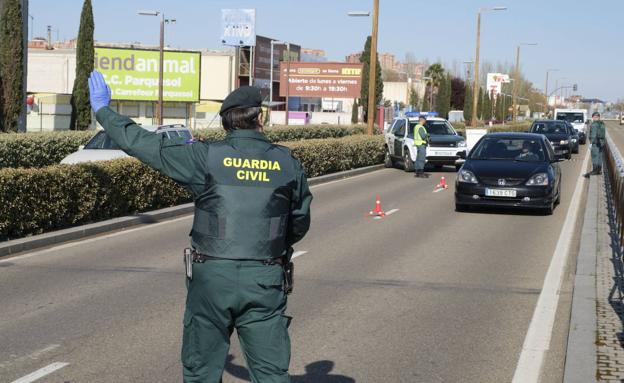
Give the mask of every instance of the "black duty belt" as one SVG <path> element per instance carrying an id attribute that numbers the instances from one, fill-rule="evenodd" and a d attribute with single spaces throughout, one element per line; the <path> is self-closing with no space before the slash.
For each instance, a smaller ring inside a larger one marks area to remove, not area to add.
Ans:
<path id="1" fill-rule="evenodd" d="M 216 257 L 200 253 L 193 251 L 192 254 L 192 263 L 205 263 L 206 261 L 219 260 L 242 261 L 259 262 L 265 265 L 278 265 L 283 266 L 283 258 L 273 258 L 264 260 L 258 259 L 239 259 Z"/>

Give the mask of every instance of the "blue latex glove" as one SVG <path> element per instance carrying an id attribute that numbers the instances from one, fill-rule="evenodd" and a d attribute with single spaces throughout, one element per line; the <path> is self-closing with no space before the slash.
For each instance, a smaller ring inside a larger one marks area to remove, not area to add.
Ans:
<path id="1" fill-rule="evenodd" d="M 111 88 L 107 85 L 103 76 L 99 71 L 93 71 L 90 76 L 89 80 L 88 80 L 90 96 L 90 102 L 93 110 L 97 113 L 98 110 L 104 107 L 109 106 L 111 99 Z"/>

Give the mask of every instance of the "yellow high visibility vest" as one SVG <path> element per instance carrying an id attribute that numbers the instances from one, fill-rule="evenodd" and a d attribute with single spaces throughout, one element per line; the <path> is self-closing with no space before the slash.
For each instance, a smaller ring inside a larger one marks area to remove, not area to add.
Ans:
<path id="1" fill-rule="evenodd" d="M 426 137 L 427 133 L 425 128 L 421 124 L 417 124 L 414 128 L 414 146 L 419 146 L 424 145 L 426 144 L 426 140 L 422 139 L 422 135 Z M 422 129 L 422 134 L 418 134 L 421 133 L 419 129 Z"/>

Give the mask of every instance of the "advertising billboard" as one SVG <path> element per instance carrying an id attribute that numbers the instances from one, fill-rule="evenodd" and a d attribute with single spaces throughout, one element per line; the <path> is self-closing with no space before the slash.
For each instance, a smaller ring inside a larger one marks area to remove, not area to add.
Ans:
<path id="1" fill-rule="evenodd" d="M 487 76 L 486 87 L 490 95 L 496 98 L 502 91 L 502 83 L 509 83 L 510 79 L 508 74 L 496 73 L 488 73 Z"/>
<path id="2" fill-rule="evenodd" d="M 222 32 L 221 41 L 223 45 L 238 46 L 256 46 L 255 19 L 255 9 L 222 9 Z"/>
<path id="3" fill-rule="evenodd" d="M 290 97 L 314 97 L 337 98 L 360 98 L 362 64 L 352 63 L 320 62 L 290 62 L 290 70 L 288 78 L 289 94 Z M 288 62 L 280 62 L 280 88 L 279 93 L 282 97 L 286 96 L 287 70 Z"/>
<path id="4" fill-rule="evenodd" d="M 145 50 L 96 47 L 94 69 L 100 71 L 105 77 L 107 84 L 112 88 L 112 100 L 158 101 L 159 71 L 159 50 Z M 200 80 L 201 56 L 200 52 L 164 51 L 163 101 L 174 102 L 198 102 L 200 94 Z"/>

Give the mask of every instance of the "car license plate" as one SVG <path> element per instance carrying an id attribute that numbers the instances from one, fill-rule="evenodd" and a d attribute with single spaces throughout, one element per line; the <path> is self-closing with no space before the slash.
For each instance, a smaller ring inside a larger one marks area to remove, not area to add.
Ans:
<path id="1" fill-rule="evenodd" d="M 432 155 L 439 156 L 451 157 L 456 155 L 455 152 L 451 151 L 434 151 Z"/>
<path id="2" fill-rule="evenodd" d="M 493 197 L 504 197 L 515 198 L 516 196 L 516 190 L 504 189 L 494 189 L 486 188 L 485 193 L 486 196 Z"/>

